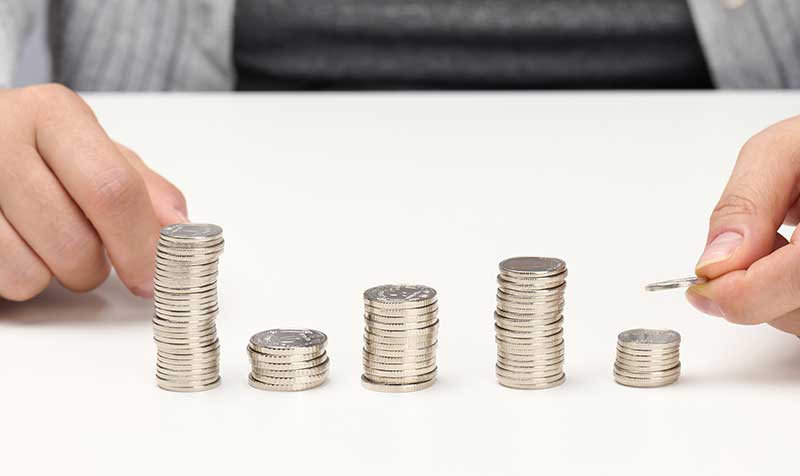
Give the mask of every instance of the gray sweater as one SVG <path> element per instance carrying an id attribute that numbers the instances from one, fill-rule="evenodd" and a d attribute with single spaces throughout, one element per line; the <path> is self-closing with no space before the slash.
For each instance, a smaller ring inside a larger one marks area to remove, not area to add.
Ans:
<path id="1" fill-rule="evenodd" d="M 78 90 L 232 90 L 235 84 L 233 53 L 234 0 L 53 0 L 49 9 L 49 29 L 54 79 Z M 689 0 L 692 15 L 714 83 L 719 88 L 800 88 L 800 0 Z M 28 0 L 0 0 L 0 88 L 10 86 L 19 52 L 30 30 L 33 12 Z"/>

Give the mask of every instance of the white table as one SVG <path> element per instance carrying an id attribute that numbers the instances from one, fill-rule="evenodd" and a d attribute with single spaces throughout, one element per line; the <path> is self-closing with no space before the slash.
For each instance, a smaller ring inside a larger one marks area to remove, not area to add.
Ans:
<path id="1" fill-rule="evenodd" d="M 707 219 L 742 143 L 760 128 L 800 111 L 799 93 L 547 94 L 207 95 L 88 96 L 110 134 L 134 149 L 187 192 L 192 219 L 223 224 L 227 245 L 221 268 L 222 387 L 201 394 L 173 394 L 155 387 L 150 303 L 130 297 L 114 278 L 89 295 L 73 296 L 55 287 L 28 304 L 0 303 L 0 474 L 253 474 L 476 474 L 750 475 L 796 473 L 799 423 L 800 341 L 767 327 L 737 327 L 693 311 L 679 293 L 644 294 L 644 283 L 690 274 L 704 242 Z M 496 267 L 501 258 L 522 254 L 559 256 L 570 266 L 566 316 L 567 384 L 547 391 L 515 391 L 498 386 L 494 379 L 493 311 Z M 392 281 L 422 282 L 439 290 L 441 309 L 439 382 L 427 391 L 402 395 L 372 393 L 359 386 L 363 289 Z M 250 334 L 271 327 L 299 326 L 322 329 L 330 337 L 331 379 L 322 389 L 292 394 L 272 394 L 248 387 L 245 345 Z M 614 384 L 611 374 L 616 336 L 623 328 L 668 326 L 682 333 L 683 376 L 677 385 L 658 389 L 631 389 Z"/>

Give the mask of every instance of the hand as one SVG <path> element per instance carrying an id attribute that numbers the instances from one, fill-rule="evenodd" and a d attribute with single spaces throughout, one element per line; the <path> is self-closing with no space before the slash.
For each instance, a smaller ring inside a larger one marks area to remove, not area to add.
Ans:
<path id="1" fill-rule="evenodd" d="M 78 292 L 91 290 L 103 283 L 110 271 L 109 259 L 121 279 L 134 294 L 145 297 L 151 296 L 156 243 L 161 225 L 187 221 L 186 203 L 180 191 L 146 166 L 134 152 L 114 142 L 107 136 L 89 107 L 77 94 L 60 85 L 42 85 L 22 89 L 0 90 L 0 297 L 20 301 L 35 297 L 55 278 L 66 288 Z"/>
<path id="2" fill-rule="evenodd" d="M 687 299 L 701 311 L 741 324 L 768 323 L 779 329 L 800 336 L 800 236 L 796 228 L 789 242 L 777 232 L 782 224 L 797 226 L 800 217 L 800 116 L 776 124 L 754 136 L 743 146 L 732 174 L 720 200 L 712 214 L 706 248 L 696 267 L 696 274 L 712 279 L 708 283 L 691 287 L 687 292 Z"/>

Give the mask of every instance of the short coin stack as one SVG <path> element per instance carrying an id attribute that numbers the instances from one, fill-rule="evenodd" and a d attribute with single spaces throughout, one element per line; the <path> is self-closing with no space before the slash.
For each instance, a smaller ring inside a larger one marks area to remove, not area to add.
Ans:
<path id="1" fill-rule="evenodd" d="M 157 249 L 154 285 L 155 314 L 153 320 L 154 337 L 157 347 L 157 383 L 162 389 L 181 392 L 191 392 L 207 390 L 219 386 L 219 343 L 214 322 L 219 311 L 217 293 L 218 260 L 223 251 L 224 243 L 220 226 L 205 224 L 178 224 L 165 227 L 161 231 Z"/>
<path id="2" fill-rule="evenodd" d="M 254 388 L 271 391 L 300 391 L 317 387 L 326 381 L 330 365 L 326 350 L 327 336 L 322 332 L 310 329 L 272 329 L 255 334 L 251 337 L 247 348 L 252 368 L 248 383 Z"/>
<path id="3" fill-rule="evenodd" d="M 566 285 L 567 269 L 563 260 L 552 258 L 530 257 L 517 257 L 502 261 L 499 266 L 501 272 L 497 277 L 497 307 L 494 315 L 497 350 L 496 376 L 499 383 L 504 386 L 519 389 L 543 389 L 557 386 L 563 383 L 566 377 L 563 371 L 564 354 L 563 321 L 564 294 Z"/>
<path id="4" fill-rule="evenodd" d="M 430 287 L 419 285 L 384 285 L 368 289 L 364 292 L 365 318 L 362 385 L 369 390 L 391 393 L 412 392 L 433 386 L 437 375 L 436 352 L 438 333 L 438 304 L 436 291 Z"/>
<path id="5" fill-rule="evenodd" d="M 614 367 L 614 377 L 617 383 L 627 386 L 636 387 L 657 387 L 666 385 L 676 382 L 680 375 L 681 366 L 679 352 L 681 337 L 677 332 L 671 330 L 653 329 L 631 329 L 618 334 L 616 360 Z"/>

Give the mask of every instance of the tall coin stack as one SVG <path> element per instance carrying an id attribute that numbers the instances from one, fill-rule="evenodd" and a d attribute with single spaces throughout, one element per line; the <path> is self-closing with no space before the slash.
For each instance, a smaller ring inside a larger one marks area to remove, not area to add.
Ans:
<path id="1" fill-rule="evenodd" d="M 224 243 L 221 226 L 207 224 L 177 224 L 164 227 L 161 231 L 157 251 L 154 284 L 155 314 L 153 320 L 154 337 L 157 347 L 157 383 L 162 389 L 181 392 L 191 392 L 207 390 L 219 386 L 219 343 L 214 322 L 219 311 L 217 297 L 218 260 L 223 251 Z"/>
<path id="2" fill-rule="evenodd" d="M 436 352 L 438 333 L 438 304 L 436 291 L 430 287 L 419 285 L 385 285 L 371 288 L 364 292 L 365 318 L 362 385 L 369 390 L 391 393 L 411 392 L 428 388 L 434 384 L 437 375 Z"/>
<path id="3" fill-rule="evenodd" d="M 655 329 L 631 329 L 618 334 L 616 360 L 614 367 L 614 377 L 616 382 L 625 386 L 638 387 L 658 387 L 674 383 L 679 379 L 681 368 L 679 352 L 681 337 L 677 332 L 671 330 Z"/>
<path id="4" fill-rule="evenodd" d="M 327 336 L 322 332 L 310 329 L 272 329 L 255 334 L 251 337 L 247 349 L 252 368 L 249 378 L 249 385 L 260 390 L 277 391 L 298 391 L 310 389 L 319 386 L 326 381 L 329 369 L 329 359 L 326 352 Z"/>
<path id="5" fill-rule="evenodd" d="M 558 386 L 566 379 L 563 369 L 564 356 L 563 321 L 564 294 L 566 285 L 567 269 L 563 260 L 552 258 L 530 257 L 517 257 L 502 261 L 499 265 L 500 273 L 497 277 L 498 288 L 496 297 L 497 307 L 494 315 L 497 350 L 496 376 L 499 383 L 504 386 L 519 389 L 543 389 Z"/>

